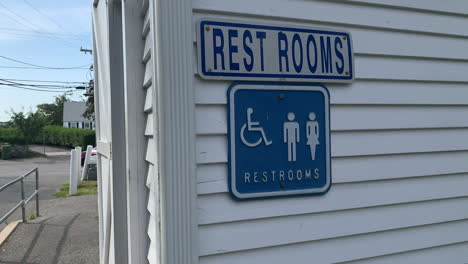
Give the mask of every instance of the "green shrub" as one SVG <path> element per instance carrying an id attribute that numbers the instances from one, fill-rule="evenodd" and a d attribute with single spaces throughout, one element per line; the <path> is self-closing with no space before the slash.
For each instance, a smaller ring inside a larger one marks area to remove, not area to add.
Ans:
<path id="1" fill-rule="evenodd" d="M 23 136 L 19 132 L 16 128 L 0 128 L 0 143 L 22 144 L 25 144 L 25 140 Z"/>
<path id="2" fill-rule="evenodd" d="M 95 132 L 94 130 L 73 128 L 69 128 L 58 126 L 45 126 L 42 130 L 42 135 L 38 136 L 36 140 L 37 143 L 42 143 L 61 146 L 70 147 L 81 146 L 84 150 L 87 145 L 96 145 Z"/>
<path id="3" fill-rule="evenodd" d="M 58 126 L 46 126 L 42 128 L 42 132 L 35 137 L 32 143 L 54 145 L 68 147 L 72 147 L 81 146 L 84 150 L 89 145 L 96 146 L 95 132 L 94 130 L 73 128 L 69 128 Z M 24 137 L 19 132 L 16 128 L 0 128 L 0 143 L 9 143 L 15 145 L 24 145 L 25 141 Z"/>
<path id="4" fill-rule="evenodd" d="M 1 156 L 3 160 L 7 160 L 12 158 L 11 152 L 12 150 L 12 145 L 8 144 L 5 144 L 1 146 Z"/>

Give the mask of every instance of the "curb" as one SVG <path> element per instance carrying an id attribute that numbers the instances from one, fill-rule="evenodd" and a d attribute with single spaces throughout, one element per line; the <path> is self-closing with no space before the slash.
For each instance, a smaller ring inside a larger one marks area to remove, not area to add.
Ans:
<path id="1" fill-rule="evenodd" d="M 22 220 L 20 220 L 12 222 L 5 227 L 0 233 L 0 247 L 6 241 L 9 236 L 16 228 L 21 221 Z"/>
<path id="2" fill-rule="evenodd" d="M 57 156 L 70 156 L 70 152 L 51 152 L 44 154 L 49 157 L 50 155 L 50 157 Z"/>

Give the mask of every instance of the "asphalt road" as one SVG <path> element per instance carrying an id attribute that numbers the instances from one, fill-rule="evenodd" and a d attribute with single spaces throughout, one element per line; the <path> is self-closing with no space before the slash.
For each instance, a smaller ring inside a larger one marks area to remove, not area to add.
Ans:
<path id="1" fill-rule="evenodd" d="M 39 169 L 39 198 L 41 201 L 48 200 L 55 198 L 54 195 L 60 186 L 68 181 L 69 173 L 69 156 L 52 156 L 48 157 L 43 157 L 28 159 L 0 160 L 0 187 L 13 180 L 37 166 Z M 18 182 L 0 193 L 0 216 L 4 215 L 10 208 L 20 200 L 21 195 L 20 183 Z M 33 193 L 35 188 L 35 178 L 33 174 L 25 180 L 25 193 L 26 197 Z M 17 219 L 8 219 L 12 221 Z"/>

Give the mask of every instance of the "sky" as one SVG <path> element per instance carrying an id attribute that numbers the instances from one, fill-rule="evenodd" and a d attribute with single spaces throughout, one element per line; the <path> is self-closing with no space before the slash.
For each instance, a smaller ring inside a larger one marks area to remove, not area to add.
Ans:
<path id="1" fill-rule="evenodd" d="M 81 52 L 80 47 L 92 49 L 92 0 L 0 0 L 0 79 L 36 80 L 45 81 L 80 82 L 88 82 L 92 77 L 89 67 L 92 63 L 92 55 Z M 48 92 L 27 90 L 9 86 L 0 85 L 0 122 L 9 121 L 11 110 L 18 111 L 34 111 L 36 105 L 43 103 L 50 103 L 54 101 L 54 97 L 63 93 L 56 92 Z M 6 68 L 7 67 L 32 67 L 3 58 L 5 57 L 27 63 L 54 68 L 67 68 L 81 66 L 85 69 L 58 70 L 54 69 L 40 69 Z M 74 101 L 81 101 L 85 99 L 83 90 L 75 90 L 70 98 Z M 78 84 L 60 84 L 70 86 Z"/>

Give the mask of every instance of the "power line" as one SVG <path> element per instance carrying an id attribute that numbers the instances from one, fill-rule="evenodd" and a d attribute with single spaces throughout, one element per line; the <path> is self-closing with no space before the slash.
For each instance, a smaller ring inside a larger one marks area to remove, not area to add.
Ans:
<path id="1" fill-rule="evenodd" d="M 34 33 L 27 34 L 23 33 L 9 32 L 3 32 L 0 34 L 5 35 L 21 36 L 25 36 L 33 38 L 37 38 L 50 39 L 50 36 L 46 35 L 41 35 Z M 77 38 L 70 37 L 66 37 L 64 38 L 78 40 Z"/>
<path id="2" fill-rule="evenodd" d="M 49 85 L 42 85 L 26 84 L 0 79 L 0 80 L 5 82 L 0 82 L 0 85 L 4 86 L 17 88 L 21 89 L 37 91 L 50 92 L 71 92 L 75 90 L 72 90 L 78 88 L 75 86 L 69 86 Z"/>
<path id="3" fill-rule="evenodd" d="M 66 69 L 60 68 L 44 68 L 32 67 L 14 66 L 0 66 L 0 68 L 15 69 L 25 69 L 42 70 L 88 70 L 88 68 L 64 68 Z"/>
<path id="4" fill-rule="evenodd" d="M 17 17 L 24 21 L 28 24 L 36 28 L 40 28 L 39 27 L 35 25 L 28 21 L 30 20 L 26 19 L 12 10 L 1 3 L 0 4 L 1 8 L 2 7 Z"/>
<path id="5" fill-rule="evenodd" d="M 71 83 L 80 84 L 87 84 L 90 82 L 82 82 L 72 81 L 68 82 L 64 81 L 60 81 L 42 80 L 32 80 L 18 79 L 14 79 L 0 78 L 0 80 L 11 81 L 18 81 L 31 82 L 48 83 L 56 83 L 73 84 Z"/>
<path id="6" fill-rule="evenodd" d="M 22 30 L 8 29 L 4 29 L 0 28 L 0 30 L 1 34 L 6 35 L 26 36 L 32 37 L 43 38 L 49 38 L 54 35 L 50 33 L 45 32 L 41 32 L 41 34 L 36 33 L 30 30 Z M 61 34 L 62 37 L 66 39 L 77 40 L 83 40 L 83 38 L 72 36 L 74 35 L 69 35 Z"/>
<path id="7" fill-rule="evenodd" d="M 28 25 L 27 25 L 13 17 L 12 18 L 9 14 L 5 13 L 4 13 L 7 17 L 8 18 L 11 20 L 12 20 L 23 26 L 28 28 L 34 31 L 35 32 L 40 32 L 36 30 Z"/>
<path id="8" fill-rule="evenodd" d="M 55 85 L 47 85 L 41 84 L 43 85 L 33 84 L 26 84 L 10 82 L 9 83 L 16 85 L 27 87 L 39 88 L 54 89 L 70 89 L 75 88 L 75 86 L 71 86 Z"/>
<path id="9" fill-rule="evenodd" d="M 28 84 L 11 81 L 0 79 L 0 81 L 3 81 L 9 83 L 9 85 L 14 85 L 30 87 L 38 88 L 53 89 L 69 89 L 76 88 L 76 86 L 53 85 L 35 84 Z"/>
<path id="10" fill-rule="evenodd" d="M 5 86 L 9 88 L 15 88 L 29 90 L 35 91 L 48 92 L 62 93 L 67 92 L 76 92 L 76 90 L 53 90 L 39 89 L 26 87 L 22 87 L 17 85 L 11 84 L 0 83 L 0 86 Z"/>
<path id="11" fill-rule="evenodd" d="M 52 18 L 44 13 L 34 6 L 28 1 L 27 0 L 23 0 L 23 2 L 24 2 L 38 13 L 40 14 L 46 18 L 51 22 L 58 27 L 65 33 L 67 33 L 67 31 L 58 23 Z M 72 35 L 74 34 L 69 34 Z M 76 34 L 75 36 L 77 36 Z"/>
<path id="12" fill-rule="evenodd" d="M 69 36 L 84 37 L 90 37 L 89 35 L 85 34 L 68 34 L 56 33 L 52 33 L 44 31 L 38 31 L 42 34 L 48 35 L 65 36 Z M 5 27 L 0 27 L 0 30 L 5 31 L 13 31 L 20 32 L 31 33 L 31 30 L 21 29 Z"/>
<path id="13" fill-rule="evenodd" d="M 1 55 L 0 54 L 0 58 L 1 58 L 15 62 L 22 64 L 39 68 L 48 69 L 81 69 L 84 67 L 88 67 L 92 64 L 80 65 L 82 66 L 66 67 L 52 67 L 39 65 L 21 61 L 16 59 L 11 58 Z"/>
<path id="14" fill-rule="evenodd" d="M 12 17 L 6 13 L 3 13 L 8 16 L 6 17 L 26 27 L 39 34 L 41 34 L 43 33 L 30 26 L 20 21 L 13 17 Z M 67 41 L 56 36 L 52 33 L 49 33 L 53 36 L 47 36 L 47 38 L 54 40 L 59 40 L 63 42 L 64 42 L 64 44 L 72 48 L 76 48 L 77 47 L 73 44 Z M 4 8 L 4 9 L 30 23 L 30 22 L 26 20 L 2 4 L 0 2 L 0 6 Z M 34 26 L 38 28 L 40 27 Z"/>

